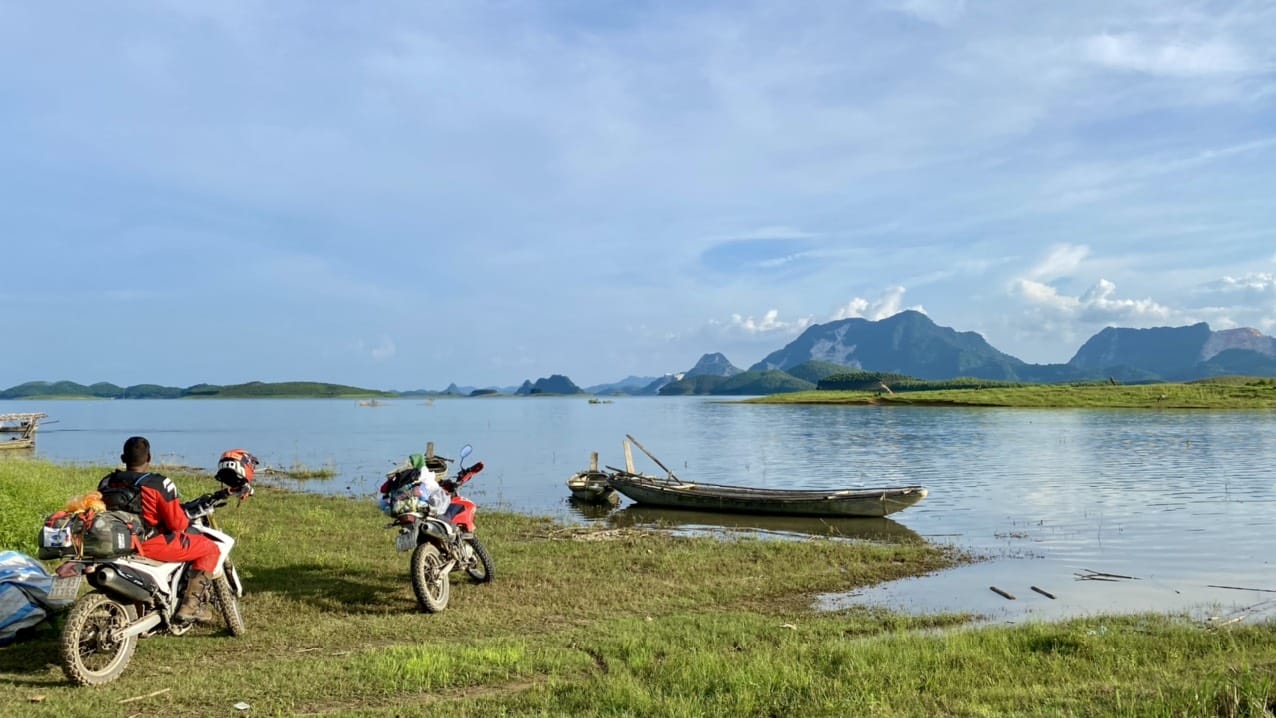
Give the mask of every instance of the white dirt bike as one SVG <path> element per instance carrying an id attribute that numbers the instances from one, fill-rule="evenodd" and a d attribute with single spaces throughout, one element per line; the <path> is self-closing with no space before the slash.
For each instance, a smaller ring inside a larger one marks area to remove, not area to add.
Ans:
<path id="1" fill-rule="evenodd" d="M 189 574 L 189 564 L 159 562 L 135 554 L 112 558 L 74 558 L 59 566 L 53 591 L 63 596 L 76 596 L 84 579 L 94 590 L 78 598 L 66 619 L 59 644 L 64 674 L 77 685 L 92 686 L 106 684 L 121 675 L 130 661 L 139 638 L 160 634 L 183 635 L 196 624 L 175 619 Z M 225 506 L 232 495 L 242 500 L 254 493 L 251 484 L 236 489 L 226 488 L 183 503 L 193 527 L 217 544 L 219 555 L 214 577 L 200 601 L 218 608 L 232 636 L 240 636 L 246 631 L 239 604 L 244 588 L 229 555 L 235 539 L 217 529 L 213 516 L 217 508 Z"/>

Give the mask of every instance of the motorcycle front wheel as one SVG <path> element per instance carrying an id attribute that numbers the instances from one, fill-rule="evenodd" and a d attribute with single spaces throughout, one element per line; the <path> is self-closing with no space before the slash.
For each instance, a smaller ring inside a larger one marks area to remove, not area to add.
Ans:
<path id="1" fill-rule="evenodd" d="M 492 580 L 494 573 L 494 565 L 491 557 L 484 545 L 475 537 L 470 537 L 464 540 L 472 549 L 475 558 L 466 566 L 466 572 L 475 583 L 486 583 Z"/>
<path id="2" fill-rule="evenodd" d="M 246 633 L 246 629 L 238 598 L 228 579 L 234 569 L 230 561 L 225 561 L 223 575 L 212 583 L 215 600 L 231 635 L 237 637 Z"/>
<path id="3" fill-rule="evenodd" d="M 72 682 L 82 686 L 98 686 L 114 681 L 125 670 L 136 648 L 137 636 L 132 636 L 122 639 L 115 639 L 116 634 L 136 620 L 136 613 L 132 605 L 122 604 L 101 593 L 92 592 L 80 599 L 70 611 L 63 630 L 60 642 L 60 654 L 63 671 Z"/>
<path id="4" fill-rule="evenodd" d="M 413 589 L 421 610 L 428 613 L 436 613 L 445 610 L 450 596 L 450 580 L 447 572 L 443 571 L 443 559 L 437 547 L 427 542 L 419 544 L 414 550 L 411 559 L 411 576 Z"/>

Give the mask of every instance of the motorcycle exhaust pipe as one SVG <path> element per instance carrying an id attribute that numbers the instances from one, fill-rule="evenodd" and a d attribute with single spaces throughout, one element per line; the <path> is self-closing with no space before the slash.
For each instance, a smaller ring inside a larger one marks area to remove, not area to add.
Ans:
<path id="1" fill-rule="evenodd" d="M 142 619 L 130 625 L 116 634 L 116 640 L 122 640 L 148 632 L 157 627 L 161 623 L 162 618 L 158 613 L 152 612 Z"/>
<path id="2" fill-rule="evenodd" d="M 128 579 L 121 575 L 117 569 L 111 566 L 100 566 L 88 575 L 88 581 L 94 587 L 106 593 L 119 596 L 135 602 L 148 602 L 152 600 L 152 594 L 146 587 Z"/>

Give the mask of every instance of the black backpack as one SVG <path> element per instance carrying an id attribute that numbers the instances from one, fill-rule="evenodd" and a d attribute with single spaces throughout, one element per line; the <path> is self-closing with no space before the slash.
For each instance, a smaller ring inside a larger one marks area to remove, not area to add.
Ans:
<path id="1" fill-rule="evenodd" d="M 143 515 L 141 482 L 152 474 L 146 473 L 131 481 L 117 477 L 120 472 L 115 472 L 103 479 L 99 487 L 103 502 L 109 511 L 123 511 L 139 516 Z"/>

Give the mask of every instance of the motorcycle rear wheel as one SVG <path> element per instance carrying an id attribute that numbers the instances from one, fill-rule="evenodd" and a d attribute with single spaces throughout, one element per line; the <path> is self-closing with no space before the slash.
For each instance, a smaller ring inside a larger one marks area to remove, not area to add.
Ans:
<path id="1" fill-rule="evenodd" d="M 215 600 L 231 635 L 236 637 L 241 636 L 246 632 L 246 628 L 238 599 L 229 581 L 229 576 L 234 570 L 233 565 L 227 560 L 224 566 L 223 575 L 213 582 L 213 591 Z"/>
<path id="2" fill-rule="evenodd" d="M 413 589 L 421 610 L 428 613 L 437 613 L 446 609 L 450 595 L 450 581 L 448 573 L 442 570 L 443 564 L 442 557 L 437 547 L 428 542 L 419 544 L 414 550 L 411 559 L 411 575 Z"/>
<path id="3" fill-rule="evenodd" d="M 137 636 L 131 636 L 122 640 L 115 640 L 112 635 L 136 621 L 136 613 L 133 606 L 120 603 L 102 593 L 94 592 L 82 597 L 70 611 L 61 636 L 59 649 L 63 671 L 70 680 L 79 686 L 94 686 L 106 684 L 118 678 L 128 665 L 136 648 Z"/>
<path id="4" fill-rule="evenodd" d="M 494 575 L 494 566 L 492 558 L 487 550 L 477 537 L 469 537 L 464 540 L 473 550 L 475 561 L 466 567 L 466 572 L 476 584 L 490 582 Z"/>

